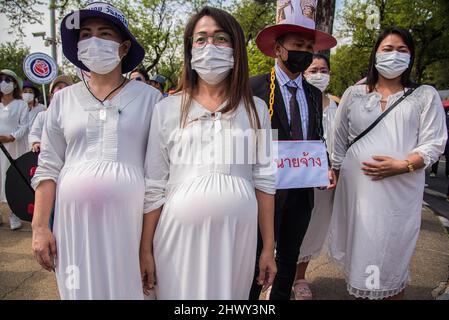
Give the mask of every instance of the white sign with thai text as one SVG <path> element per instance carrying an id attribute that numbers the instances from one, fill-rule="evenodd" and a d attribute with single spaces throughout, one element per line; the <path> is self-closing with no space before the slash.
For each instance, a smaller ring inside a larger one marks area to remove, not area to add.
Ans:
<path id="1" fill-rule="evenodd" d="M 276 189 L 283 189 L 306 188 L 315 187 L 323 187 L 329 185 L 328 170 L 328 162 L 325 143 L 320 140 L 314 141 L 274 141 L 273 147 L 277 169 L 276 180 Z"/>

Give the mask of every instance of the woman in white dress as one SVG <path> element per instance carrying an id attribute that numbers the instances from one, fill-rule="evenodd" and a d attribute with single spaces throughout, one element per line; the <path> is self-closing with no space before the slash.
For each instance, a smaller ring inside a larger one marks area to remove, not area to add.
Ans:
<path id="1" fill-rule="evenodd" d="M 31 127 L 29 132 L 28 139 L 29 146 L 33 152 L 40 152 L 40 146 L 43 128 L 45 120 L 46 112 L 39 112 L 36 116 Z M 71 78 L 65 75 L 60 75 L 52 81 L 49 87 L 49 94 L 52 99 L 54 94 L 60 90 L 73 84 Z"/>
<path id="2" fill-rule="evenodd" d="M 332 211 L 334 190 L 314 188 L 314 192 L 315 204 L 313 208 L 309 225 L 301 246 L 293 289 L 295 300 L 312 300 L 312 293 L 308 283 L 305 278 L 305 274 L 310 260 L 318 257 L 327 238 Z M 331 155 L 333 148 L 333 136 L 334 122 L 337 110 L 337 104 L 331 96 L 325 92 L 330 80 L 330 63 L 327 56 L 320 54 L 314 54 L 313 61 L 304 74 L 307 81 L 318 88 L 323 92 L 323 126 L 328 154 Z"/>
<path id="3" fill-rule="evenodd" d="M 27 151 L 26 139 L 28 120 L 27 108 L 26 104 L 21 98 L 22 80 L 11 70 L 5 69 L 0 71 L 0 141 L 15 160 Z M 6 202 L 5 188 L 6 174 L 9 167 L 10 163 L 6 156 L 0 150 L 0 202 Z M 19 229 L 22 225 L 20 219 L 12 212 L 9 217 L 10 227 L 13 231 Z M 2 215 L 0 211 L 0 225 L 2 222 Z"/>
<path id="4" fill-rule="evenodd" d="M 403 299 L 406 285 L 409 279 L 409 265 L 419 235 L 425 175 L 424 169 L 436 161 L 444 149 L 447 136 L 444 111 L 439 95 L 433 87 L 422 85 L 404 99 L 369 132 L 351 146 L 352 141 L 414 86 L 409 79 L 414 59 L 414 45 L 412 37 L 406 29 L 393 28 L 383 31 L 373 48 L 366 85 L 356 85 L 346 90 L 337 111 L 332 165 L 339 177 L 334 203 L 329 240 L 330 252 L 332 259 L 344 268 L 349 293 L 357 298 L 376 299 Z"/>
<path id="5" fill-rule="evenodd" d="M 23 85 L 22 98 L 28 106 L 28 127 L 30 131 L 34 121 L 39 113 L 46 110 L 46 107 L 38 102 L 38 98 L 40 97 L 40 91 L 29 81 L 25 81 Z"/>
<path id="6" fill-rule="evenodd" d="M 267 287 L 272 283 L 276 270 L 274 258 L 274 210 L 275 176 L 271 151 L 271 133 L 267 107 L 261 100 L 252 97 L 250 91 L 247 58 L 243 32 L 237 21 L 230 14 L 218 9 L 205 7 L 189 21 L 184 34 L 184 70 L 179 92 L 163 100 L 156 105 L 150 131 L 148 161 L 146 169 L 146 210 L 141 248 L 141 260 L 145 290 L 152 289 L 156 280 L 156 295 L 158 299 L 248 299 L 252 281 L 256 254 L 258 219 L 262 233 L 264 248 L 260 262 L 259 282 Z M 235 143 L 245 132 L 249 135 L 246 140 L 247 150 Z"/>
<path id="7" fill-rule="evenodd" d="M 47 270 L 55 270 L 60 295 L 62 299 L 143 299 L 142 285 L 139 266 L 139 249 L 144 209 L 145 182 L 144 177 L 144 164 L 150 123 L 153 107 L 161 97 L 157 91 L 140 82 L 127 80 L 122 74 L 133 70 L 142 60 L 144 51 L 129 31 L 122 13 L 110 5 L 96 2 L 73 14 L 80 16 L 80 30 L 66 28 L 66 22 L 74 17 L 67 15 L 61 23 L 63 52 L 73 64 L 92 73 L 89 82 L 80 82 L 56 93 L 46 114 L 38 168 L 31 182 L 36 191 L 35 211 L 32 223 L 33 233 L 33 249 L 39 263 Z M 53 234 L 47 226 L 54 201 L 55 207 Z"/>
<path id="8" fill-rule="evenodd" d="M 42 133 L 45 121 L 46 112 L 42 112 L 38 113 L 32 125 L 28 136 L 28 140 L 29 146 L 33 152 L 39 152 L 40 150 L 40 146 L 42 135 Z"/>
<path id="9" fill-rule="evenodd" d="M 29 133 L 26 137 L 26 145 L 28 146 L 32 143 L 28 139 L 30 135 L 33 125 L 37 117 L 41 112 L 46 110 L 46 107 L 38 102 L 38 99 L 40 95 L 40 91 L 29 81 L 25 80 L 23 85 L 22 98 L 28 106 L 28 125 Z"/>

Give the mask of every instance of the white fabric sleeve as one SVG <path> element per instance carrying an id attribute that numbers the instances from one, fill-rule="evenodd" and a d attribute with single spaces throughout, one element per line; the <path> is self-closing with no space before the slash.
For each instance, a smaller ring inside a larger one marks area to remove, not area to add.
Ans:
<path id="1" fill-rule="evenodd" d="M 269 118 L 268 109 L 264 101 L 255 98 L 255 104 L 260 106 L 257 110 L 261 125 L 261 130 L 258 129 L 256 151 L 257 152 L 255 164 L 253 166 L 253 172 L 252 172 L 255 188 L 265 193 L 274 195 L 276 192 L 276 183 L 275 179 L 276 169 L 274 161 L 273 148 L 273 140 L 270 120 Z"/>
<path id="2" fill-rule="evenodd" d="M 426 168 L 436 162 L 442 153 L 444 153 L 446 142 L 448 136 L 446 124 L 446 118 L 441 99 L 437 91 L 432 86 L 425 86 L 422 93 L 419 98 L 423 99 L 424 102 L 420 117 L 420 123 L 417 147 L 412 150 L 412 153 L 417 153 L 422 157 Z"/>
<path id="3" fill-rule="evenodd" d="M 20 109 L 20 113 L 19 124 L 11 134 L 16 140 L 21 139 L 27 133 L 28 127 L 28 108 L 27 104 L 23 101 L 19 101 L 21 102 L 19 107 Z"/>
<path id="4" fill-rule="evenodd" d="M 333 148 L 331 156 L 332 169 L 339 170 L 344 159 L 345 158 L 349 143 L 349 118 L 348 116 L 349 112 L 348 108 L 350 102 L 352 89 L 354 87 L 349 87 L 344 93 L 341 100 L 337 110 L 334 122 L 334 129 L 332 133 L 332 140 L 331 144 Z"/>
<path id="5" fill-rule="evenodd" d="M 29 145 L 30 149 L 32 147 L 33 143 L 40 143 L 41 141 L 43 127 L 45 119 L 45 112 L 40 112 L 36 117 L 36 118 L 31 127 L 30 132 L 28 137 Z"/>
<path id="6" fill-rule="evenodd" d="M 38 167 L 32 179 L 32 186 L 35 190 L 41 181 L 52 180 L 57 183 L 60 172 L 65 162 L 65 155 L 67 146 L 61 126 L 61 108 L 59 96 L 60 92 L 56 93 L 51 102 L 49 109 L 46 113 L 44 125 L 43 127 L 40 151 L 38 163 Z"/>
<path id="7" fill-rule="evenodd" d="M 169 167 L 170 169 L 168 146 L 166 138 L 163 133 L 167 130 L 164 125 L 161 115 L 161 108 L 160 103 L 157 103 L 154 108 L 151 121 L 144 168 L 145 176 L 145 187 L 144 210 L 144 214 L 148 213 L 164 205 L 166 200 L 165 191 L 169 176 Z"/>

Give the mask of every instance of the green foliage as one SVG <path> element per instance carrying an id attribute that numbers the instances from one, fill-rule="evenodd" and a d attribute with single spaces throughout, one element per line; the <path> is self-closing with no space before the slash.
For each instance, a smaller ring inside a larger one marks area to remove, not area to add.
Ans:
<path id="1" fill-rule="evenodd" d="M 24 58 L 30 53 L 30 48 L 22 45 L 17 40 L 13 42 L 8 42 L 0 44 L 0 69 L 9 69 L 13 71 L 20 77 L 25 80 L 25 75 L 23 71 L 23 66 L 22 68 Z"/>
<path id="2" fill-rule="evenodd" d="M 252 0 L 243 0 L 241 1 L 234 1 L 228 10 L 236 19 L 240 24 L 245 34 L 247 44 L 254 40 L 258 32 L 264 28 L 265 26 L 270 25 L 275 23 L 275 18 L 276 6 L 274 2 L 272 3 L 260 4 Z"/>
<path id="3" fill-rule="evenodd" d="M 341 96 L 348 87 L 365 77 L 367 67 L 370 53 L 370 50 L 366 50 L 366 49 L 348 45 L 343 45 L 338 47 L 335 53 L 331 55 L 330 59 L 331 69 L 331 75 L 330 79 L 329 92 L 338 96 Z"/>
<path id="4" fill-rule="evenodd" d="M 245 35 L 248 54 L 248 59 L 250 74 L 252 76 L 270 72 L 270 71 L 274 64 L 274 59 L 266 56 L 260 52 L 255 43 L 255 39 L 259 31 L 263 29 L 266 25 L 271 25 L 275 23 L 275 18 L 276 6 L 274 2 L 269 2 L 264 4 L 260 4 L 252 0 L 244 0 L 242 1 L 235 1 L 229 10 L 241 25 Z"/>
<path id="5" fill-rule="evenodd" d="M 435 84 L 437 88 L 444 89 L 449 87 L 449 81 L 446 70 L 440 66 L 445 66 L 449 58 L 449 14 L 449 2 L 445 0 L 346 0 L 339 16 L 342 23 L 337 33 L 340 39 L 345 38 L 352 40 L 349 47 L 336 52 L 332 57 L 333 65 L 331 65 L 333 76 L 331 80 L 331 87 L 339 96 L 342 92 L 341 88 L 356 81 L 359 73 L 365 74 L 367 69 L 369 54 L 367 54 L 372 48 L 380 30 L 392 26 L 398 26 L 409 30 L 412 34 L 415 42 L 416 50 L 415 62 L 412 75 L 415 81 Z M 374 27 L 377 19 L 378 27 Z M 379 9 L 376 13 L 374 9 Z"/>
<path id="6" fill-rule="evenodd" d="M 221 8 L 231 13 L 239 22 L 244 30 L 248 52 L 250 71 L 251 75 L 267 73 L 274 64 L 274 60 L 263 55 L 257 48 L 254 41 L 258 32 L 268 25 L 275 24 L 275 2 L 269 1 L 261 3 L 251 0 L 130 0 L 107 0 L 113 5 L 123 11 L 127 18 L 132 32 L 145 49 L 146 53 L 142 66 L 146 68 L 150 75 L 161 74 L 168 79 L 167 88 L 176 84 L 182 68 L 183 58 L 183 32 L 188 19 L 193 13 L 197 12 L 205 5 Z M 90 0 L 65 0 L 55 2 L 56 14 L 59 22 L 69 12 L 85 7 Z M 71 75 L 75 75 L 75 67 L 63 57 L 61 68 L 64 73 Z M 19 12 L 14 12 L 14 19 L 19 19 Z M 37 18 L 44 13 L 35 12 Z M 32 0 L 36 4 L 43 0 Z M 23 0 L 13 0 L 20 4 Z"/>
<path id="7" fill-rule="evenodd" d="M 252 76 L 269 73 L 274 65 L 274 59 L 270 57 L 265 56 L 256 46 L 254 42 L 252 42 L 247 46 L 249 64 L 250 76 Z"/>

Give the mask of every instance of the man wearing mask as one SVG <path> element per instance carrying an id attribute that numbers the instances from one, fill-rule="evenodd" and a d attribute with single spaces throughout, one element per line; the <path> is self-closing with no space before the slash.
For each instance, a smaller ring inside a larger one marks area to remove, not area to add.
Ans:
<path id="1" fill-rule="evenodd" d="M 269 107 L 271 116 L 271 125 L 278 133 L 278 140 L 321 140 L 323 136 L 322 115 L 322 94 L 319 89 L 307 83 L 303 77 L 303 73 L 312 62 L 314 51 L 330 49 L 336 45 L 336 40 L 332 36 L 316 30 L 310 24 L 311 19 L 304 19 L 298 11 L 295 16 L 279 21 L 277 25 L 267 27 L 258 34 L 256 41 L 258 47 L 265 55 L 278 59 L 271 73 L 252 78 L 251 84 L 254 95 L 264 100 Z M 314 204 L 314 193 L 313 188 L 277 190 L 275 200 L 275 218 L 276 260 L 278 272 L 273 283 L 270 295 L 270 300 L 289 300 L 292 289 L 300 247 L 308 226 Z M 258 251 L 255 276 L 250 295 L 250 300 L 258 300 L 262 288 L 255 278 L 258 273 L 258 262 L 260 245 Z M 326 188 L 331 189 L 335 187 L 335 179 L 330 169 L 329 176 L 330 183 Z M 306 26 L 301 24 L 304 20 L 308 22 Z M 277 1 L 279 6 L 284 1 Z"/>

